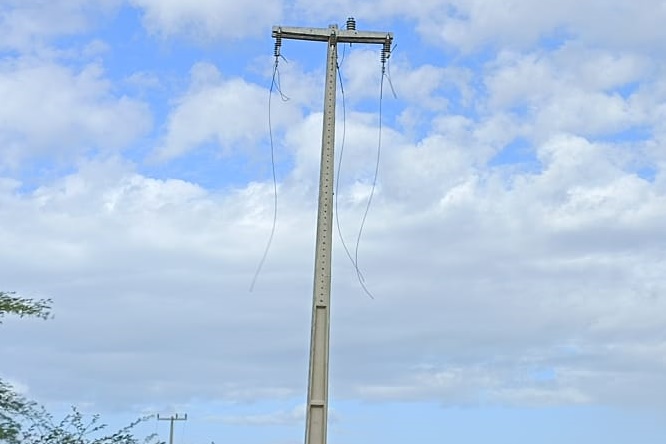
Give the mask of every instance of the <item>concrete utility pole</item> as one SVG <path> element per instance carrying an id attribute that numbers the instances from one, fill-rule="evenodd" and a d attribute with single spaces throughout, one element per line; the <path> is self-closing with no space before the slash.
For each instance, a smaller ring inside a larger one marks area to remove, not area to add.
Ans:
<path id="1" fill-rule="evenodd" d="M 367 32 L 357 31 L 354 19 L 350 18 L 347 22 L 347 30 L 340 30 L 337 25 L 330 25 L 327 29 L 274 26 L 272 34 L 276 41 L 275 56 L 279 57 L 279 49 L 282 39 L 320 41 L 328 43 L 326 78 L 325 83 L 323 125 L 316 243 L 311 338 L 307 403 L 305 444 L 325 444 L 327 436 L 329 351 L 330 316 L 331 260 L 333 206 L 335 115 L 337 76 L 337 43 L 363 43 L 383 45 L 382 54 L 383 62 L 390 51 L 393 35 L 388 32 Z"/>
<path id="2" fill-rule="evenodd" d="M 174 421 L 186 421 L 187 419 L 187 414 L 186 414 L 182 417 L 181 418 L 178 414 L 169 416 L 170 417 L 161 417 L 158 413 L 157 418 L 159 420 L 166 420 L 170 421 L 170 433 L 169 444 L 173 444 L 174 426 Z"/>

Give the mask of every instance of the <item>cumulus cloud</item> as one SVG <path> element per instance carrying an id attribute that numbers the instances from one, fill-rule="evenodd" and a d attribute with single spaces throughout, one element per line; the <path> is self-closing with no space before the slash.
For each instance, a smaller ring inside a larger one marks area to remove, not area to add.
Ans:
<path id="1" fill-rule="evenodd" d="M 208 418 L 208 420 L 219 420 L 224 423 L 228 424 L 261 426 L 266 425 L 285 425 L 297 423 L 300 424 L 305 420 L 305 406 L 301 405 L 296 407 L 289 411 L 282 410 L 269 413 L 256 415 L 230 416 L 219 418 Z"/>
<path id="2" fill-rule="evenodd" d="M 239 78 L 223 78 L 220 72 L 213 65 L 202 63 L 192 67 L 192 80 L 190 89 L 178 99 L 167 121 L 163 145 L 158 148 L 155 154 L 158 159 L 165 160 L 177 157 L 208 143 L 213 143 L 220 147 L 222 152 L 229 152 L 242 143 L 246 145 L 244 151 L 268 136 L 268 108 L 269 92 L 264 88 Z M 281 104 L 276 98 L 271 122 L 275 130 L 279 129 L 294 117 L 297 111 L 294 107 Z"/>
<path id="3" fill-rule="evenodd" d="M 553 405 L 557 404 L 664 405 L 664 328 L 666 183 L 664 177 L 664 81 L 660 64 L 605 37 L 603 23 L 584 31 L 587 16 L 573 20 L 572 2 L 494 6 L 475 1 L 406 3 L 383 2 L 386 15 L 410 8 L 425 30 L 437 20 L 443 40 L 472 51 L 491 38 L 508 49 L 489 53 L 471 69 L 459 60 L 418 65 L 397 59 L 394 81 L 410 112 L 386 117 L 378 187 L 360 246 L 361 269 L 376 300 L 364 296 L 339 241 L 334 248 L 331 379 L 340 398 L 438 401 L 443 404 Z M 0 180 L 0 251 L 0 278 L 7 289 L 54 297 L 56 318 L 44 324 L 10 320 L 3 327 L 3 371 L 41 398 L 81 400 L 123 406 L 144 403 L 187 402 L 193 399 L 238 401 L 301 396 L 307 371 L 317 180 L 321 131 L 321 72 L 305 73 L 294 64 L 285 65 L 283 90 L 294 100 L 275 104 L 276 142 L 290 156 L 279 184 L 280 200 L 276 237 L 254 294 L 247 291 L 271 227 L 274 184 L 254 179 L 218 192 L 179 178 L 155 178 L 127 161 L 107 157 L 146 128 L 146 111 L 138 101 L 116 95 L 95 64 L 78 71 L 53 64 L 10 59 L 4 63 L 0 84 L 5 109 L 0 128 L 14 157 L 49 152 L 57 140 L 76 152 L 91 144 L 106 150 L 104 158 L 80 163 L 66 176 L 43 181 L 39 188 L 26 192 L 12 176 Z M 268 89 L 200 62 L 189 72 L 189 87 L 172 102 L 155 156 L 173 162 L 211 143 L 227 154 L 264 144 Z M 345 72 L 350 97 L 343 170 L 336 195 L 343 234 L 352 239 L 364 211 L 377 155 L 378 115 L 362 108 L 378 78 L 365 61 L 373 52 L 352 53 Z M 248 18 L 217 2 L 181 3 L 136 1 L 151 29 L 168 36 L 200 27 L 202 36 L 227 38 L 215 26 Z M 263 415 L 225 417 L 228 423 L 284 424 L 298 417 L 296 410 Z M 579 40 L 556 48 L 522 49 L 561 27 Z M 527 162 L 509 150 L 515 140 L 524 140 Z M 628 18 L 648 14 L 635 3 L 624 8 Z M 614 135 L 645 126 L 647 136 Z M 447 87 L 455 90 L 461 101 L 452 107 Z M 310 2 L 312 9 L 349 3 Z M 643 162 L 651 167 L 651 175 L 639 171 Z M 212 13 L 214 7 L 229 13 L 229 18 Z"/>
<path id="4" fill-rule="evenodd" d="M 92 64 L 76 70 L 54 63 L 26 58 L 9 58 L 0 63 L 0 98 L 3 104 L 0 114 L 0 140 L 3 146 L 3 165 L 16 166 L 21 160 L 38 156 L 66 159 L 74 155 L 91 150 L 116 150 L 124 148 L 138 136 L 151 128 L 151 118 L 147 105 L 130 97 L 114 95 L 108 80 L 104 78 L 103 71 L 98 65 Z"/>
<path id="5" fill-rule="evenodd" d="M 224 0 L 204 0 L 188 2 L 184 2 L 177 0 L 130 0 L 133 4 L 144 11 L 144 23 L 149 30 L 159 35 L 168 36 L 181 34 L 201 40 L 222 39 L 237 40 L 244 37 L 257 35 L 270 28 L 281 15 L 282 4 L 281 0 L 255 0 L 248 2 L 231 2 Z"/>
<path id="6" fill-rule="evenodd" d="M 110 395 L 113 404 L 139 401 L 128 392 L 112 390 L 130 372 L 136 376 L 132 391 L 164 401 L 176 391 L 186 396 L 192 388 L 205 398 L 210 395 L 240 399 L 289 394 L 293 390 L 287 368 L 277 369 L 287 380 L 265 381 L 261 371 L 246 373 L 243 362 L 250 358 L 260 370 L 262 341 L 281 354 L 285 349 L 277 344 L 287 338 L 287 344 L 300 335 L 292 333 L 278 339 L 272 325 L 262 331 L 246 335 L 249 342 L 234 339 L 249 321 L 274 319 L 275 306 L 293 306 L 301 291 L 286 290 L 292 295 L 286 299 L 248 292 L 248 286 L 269 229 L 271 187 L 256 184 L 226 196 L 214 196 L 195 185 L 176 180 L 155 180 L 135 174 L 128 165 L 110 162 L 94 163 L 50 186 L 44 186 L 27 195 L 3 195 L 3 207 L 14 220 L 31 220 L 29 224 L 2 227 L 3 246 L 14 251 L 3 263 L 3 283 L 20 291 L 27 288 L 19 281 L 38 274 L 41 280 L 28 291 L 48 294 L 58 301 L 58 316 L 48 324 L 56 330 L 43 330 L 61 345 L 39 354 L 23 354 L 18 347 L 6 351 L 14 362 L 34 362 L 43 359 L 51 363 L 64 359 L 70 363 L 43 376 L 42 382 L 65 376 L 61 372 L 81 371 L 76 399 L 93 402 Z M 202 381 L 219 372 L 231 375 L 239 371 L 255 382 L 249 385 L 232 379 L 213 385 L 194 382 L 190 388 L 174 387 L 174 369 L 156 362 L 169 357 L 176 344 L 191 343 L 191 356 L 183 361 Z M 273 282 L 288 282 L 294 263 L 308 262 L 305 256 L 286 257 L 281 264 L 270 259 L 264 279 L 269 286 Z M 273 253 L 299 250 L 310 244 L 292 234 L 275 241 Z M 218 341 L 219 352 L 206 357 L 200 353 L 207 349 L 218 328 L 224 328 L 226 339 Z M 283 222 L 300 233 L 309 231 L 298 219 L 289 225 L 289 218 Z M 39 233 L 32 243 L 18 244 L 28 232 Z M 97 378 L 109 379 L 108 390 L 95 388 Z M 44 395 L 57 399 L 64 394 L 55 386 Z M 40 330 L 40 326 L 18 323 L 18 329 L 27 328 Z M 178 325 L 172 334 L 162 330 L 167 324 Z M 300 332 L 300 328 L 287 322 L 283 327 Z M 261 301 L 266 309 L 249 309 Z M 190 279 L 199 280 L 199 284 L 190 285 Z M 193 320 L 199 327 L 191 330 Z M 97 315 L 89 316 L 91 308 Z"/>
<path id="7" fill-rule="evenodd" d="M 333 376 L 339 395 L 372 399 L 436 399 L 457 405 L 480 401 L 522 404 L 599 403 L 658 403 L 662 392 L 636 389 L 662 383 L 659 332 L 666 284 L 658 271 L 664 266 L 662 221 L 665 197 L 654 186 L 615 163 L 603 145 L 566 135 L 538 147 L 543 171 L 515 174 L 510 184 L 476 167 L 474 157 L 443 134 L 415 146 L 405 142 L 387 155 L 380 194 L 368 221 L 361 250 L 366 280 L 377 297 L 374 302 L 364 297 L 338 243 L 335 252 Z M 252 399 L 297 394 L 306 367 L 315 193 L 293 177 L 281 185 L 281 212 L 275 244 L 255 294 L 246 291 L 271 223 L 271 186 L 255 183 L 218 195 L 181 180 L 154 180 L 115 164 L 92 164 L 64 179 L 24 195 L 4 194 L 3 209 L 26 223 L 4 226 L 3 249 L 16 252 L 3 265 L 4 280 L 17 289 L 26 288 L 28 273 L 42 276 L 37 291 L 47 291 L 59 300 L 58 317 L 24 337 L 22 327 L 15 324 L 10 343 L 24 345 L 4 350 L 12 359 L 39 368 L 45 362 L 67 362 L 79 372 L 77 395 L 83 399 L 113 399 L 121 405 L 147 397 L 155 400 L 199 398 Z M 62 345 L 40 355 L 22 354 L 47 333 Z M 65 396 L 38 374 L 27 374 L 36 392 L 54 397 Z M 340 214 L 348 221 L 358 217 L 363 206 L 353 199 L 341 199 Z M 631 372 L 622 363 L 641 355 L 642 372 Z M 590 382 L 611 375 L 621 383 L 617 388 Z M 125 384 L 129 371 L 132 377 L 131 392 L 115 390 L 116 384 Z M 340 196 L 352 193 L 356 182 L 344 183 Z M 270 379 L 261 363 L 271 359 Z M 52 364 L 53 372 L 74 370 Z M 170 357 L 176 350 L 180 359 L 176 364 Z"/>
<path id="8" fill-rule="evenodd" d="M 649 124 L 649 114 L 632 93 L 622 93 L 623 88 L 645 80 L 650 81 L 654 74 L 647 60 L 639 56 L 628 55 L 615 57 L 607 51 L 586 51 L 579 48 L 565 48 L 556 52 L 526 55 L 522 54 L 501 54 L 490 69 L 485 81 L 488 93 L 488 104 L 492 111 L 504 111 L 519 114 L 522 120 L 534 123 L 528 134 L 540 139 L 556 132 L 565 132 L 592 137 L 617 134 L 631 128 Z"/>
<path id="9" fill-rule="evenodd" d="M 120 3 L 120 0 L 56 0 L 47 2 L 40 0 L 7 0 L 0 5 L 0 25 L 4 31 L 0 41 L 0 49 L 29 50 L 36 49 L 48 43 L 51 38 L 66 35 L 71 35 L 85 31 L 93 24 L 95 19 L 109 14 L 117 8 Z"/>
<path id="10" fill-rule="evenodd" d="M 462 86 L 462 71 L 457 69 L 449 69 L 428 64 L 421 65 L 417 67 L 411 67 L 399 61 L 391 65 L 391 83 L 389 83 L 389 77 L 385 77 L 384 92 L 386 98 L 391 98 L 394 91 L 405 103 L 416 104 L 423 109 L 440 111 L 446 108 L 448 101 L 445 97 L 445 88 L 449 90 Z M 378 99 L 380 91 L 378 86 L 381 78 L 380 48 L 374 51 L 367 49 L 352 49 L 341 69 L 345 79 L 345 90 L 351 103 L 366 99 Z"/>
<path id="11" fill-rule="evenodd" d="M 523 49 L 530 48 L 542 42 L 558 44 L 569 39 L 580 40 L 593 45 L 611 44 L 618 48 L 634 50 L 641 52 L 651 50 L 664 51 L 664 32 L 661 26 L 666 11 L 659 0 L 651 0 L 640 3 L 628 3 L 622 0 L 580 2 L 573 0 L 552 0 L 536 3 L 526 0 L 515 0 L 503 3 L 492 3 L 482 0 L 429 0 L 416 3 L 397 0 L 377 0 L 365 2 L 361 5 L 350 0 L 327 0 L 316 2 L 297 0 L 298 9 L 309 19 L 343 20 L 337 11 L 343 11 L 356 17 L 359 22 L 374 26 L 391 18 L 406 17 L 415 20 L 419 31 L 424 40 L 444 46 L 449 50 L 470 53 L 486 47 Z"/>

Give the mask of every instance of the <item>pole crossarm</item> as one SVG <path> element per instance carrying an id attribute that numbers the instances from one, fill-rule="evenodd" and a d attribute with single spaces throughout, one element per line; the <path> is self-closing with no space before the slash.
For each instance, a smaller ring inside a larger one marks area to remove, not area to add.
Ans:
<path id="1" fill-rule="evenodd" d="M 280 36 L 284 39 L 318 41 L 329 41 L 332 36 L 340 43 L 348 43 L 385 44 L 388 40 L 389 44 L 393 39 L 393 33 L 389 32 L 363 31 L 338 29 L 337 25 L 332 25 L 328 28 L 316 28 L 294 27 L 274 26 L 272 33 L 273 38 Z"/>

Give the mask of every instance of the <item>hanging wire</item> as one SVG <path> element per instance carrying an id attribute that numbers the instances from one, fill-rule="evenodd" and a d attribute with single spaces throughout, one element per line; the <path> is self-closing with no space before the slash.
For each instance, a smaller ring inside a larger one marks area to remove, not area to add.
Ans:
<path id="1" fill-rule="evenodd" d="M 274 199 L 273 200 L 273 217 L 271 230 L 264 252 L 256 270 L 249 289 L 252 293 L 254 289 L 256 282 L 265 262 L 273 240 L 276 228 L 278 207 L 278 188 L 277 184 L 274 139 L 272 125 L 272 101 L 273 91 L 277 90 L 283 102 L 290 100 L 282 91 L 280 82 L 279 63 L 280 58 L 287 61 L 280 53 L 282 37 L 279 31 L 275 37 L 274 55 L 275 59 L 268 101 L 268 124 L 270 144 L 272 178 Z"/>
<path id="2" fill-rule="evenodd" d="M 358 255 L 360 243 L 367 218 L 372 202 L 375 193 L 378 175 L 381 152 L 382 117 L 383 80 L 383 75 L 380 86 L 379 125 L 379 131 L 377 153 L 374 174 L 370 194 L 368 198 L 365 210 L 362 218 L 357 237 L 354 256 L 354 260 L 359 280 L 365 290 L 365 286 L 364 279 L 360 271 Z"/>
<path id="3" fill-rule="evenodd" d="M 346 97 L 341 72 L 341 64 L 344 60 L 344 52 L 343 55 L 343 60 L 339 65 L 336 61 L 337 66 L 338 78 L 340 86 L 342 101 L 342 115 L 343 119 L 342 130 L 341 144 L 335 183 L 334 203 L 336 223 L 338 233 L 345 252 L 356 272 L 361 286 L 366 294 L 372 299 L 374 299 L 374 297 L 365 284 L 365 280 L 363 275 L 357 264 L 357 261 L 353 258 L 342 233 L 341 224 L 339 219 L 338 202 L 340 178 L 343 157 L 346 140 Z"/>
<path id="4" fill-rule="evenodd" d="M 343 48 L 342 57 L 339 63 L 338 65 L 337 63 L 338 74 L 339 79 L 340 77 L 340 73 L 339 71 L 341 66 L 344 64 L 346 56 L 347 49 L 347 45 L 344 45 Z M 353 44 L 349 43 L 349 47 L 351 47 L 351 45 Z M 341 87 L 342 89 L 342 85 L 341 83 Z"/>
<path id="5" fill-rule="evenodd" d="M 368 215 L 376 189 L 380 162 L 381 158 L 383 119 L 383 102 L 384 78 L 387 78 L 390 86 L 395 96 L 390 76 L 387 76 L 387 63 L 391 54 L 391 41 L 387 38 L 383 46 L 381 53 L 381 64 L 382 62 L 379 100 L 379 123 L 378 136 L 377 153 L 374 174 L 370 193 L 362 219 L 356 241 L 354 260 L 359 280 L 367 293 L 364 279 L 360 271 L 358 255 L 360 242 Z"/>

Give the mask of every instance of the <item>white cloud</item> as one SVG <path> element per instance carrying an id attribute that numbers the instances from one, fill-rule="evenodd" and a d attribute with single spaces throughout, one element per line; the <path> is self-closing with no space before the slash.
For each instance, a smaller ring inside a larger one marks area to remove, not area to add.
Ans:
<path id="1" fill-rule="evenodd" d="M 29 59 L 8 59 L 0 64 L 0 99 L 3 105 L 0 111 L 0 140 L 3 146 L 3 165 L 16 165 L 24 159 L 39 155 L 59 159 L 67 159 L 74 155 L 91 150 L 115 150 L 124 148 L 138 136 L 146 131 L 151 125 L 151 118 L 146 104 L 124 96 L 114 96 L 109 81 L 104 78 L 101 68 L 97 65 L 88 65 L 78 71 L 53 63 Z"/>
<path id="2" fill-rule="evenodd" d="M 447 2 L 439 0 L 426 0 L 419 2 L 407 2 L 396 0 L 356 2 L 352 0 L 324 0 L 317 2 L 310 2 L 306 0 L 296 0 L 297 10 L 308 19 L 320 21 L 328 20 L 334 23 L 337 19 L 339 26 L 344 26 L 346 18 L 351 15 L 356 18 L 358 30 L 392 31 L 388 29 L 368 29 L 368 24 L 376 24 L 391 17 L 426 18 L 438 11 L 444 12 L 448 9 Z"/>
<path id="3" fill-rule="evenodd" d="M 6 0 L 0 6 L 0 26 L 3 30 L 3 34 L 0 38 L 0 49 L 17 49 L 23 51 L 36 49 L 48 43 L 49 39 L 63 35 L 71 35 L 88 30 L 95 19 L 111 13 L 120 4 L 120 0 L 54 0 L 50 1 L 38 0 Z"/>
<path id="4" fill-rule="evenodd" d="M 542 142 L 559 133 L 570 133 L 592 138 L 609 137 L 634 129 L 653 125 L 653 115 L 660 113 L 658 103 L 663 94 L 653 89 L 654 102 L 650 103 L 634 85 L 654 83 L 660 76 L 661 69 L 646 58 L 636 55 L 614 55 L 612 50 L 586 50 L 574 45 L 552 52 L 542 51 L 530 54 L 501 52 L 495 61 L 490 64 L 484 80 L 487 94 L 486 112 L 491 113 L 503 112 L 512 114 L 522 121 L 519 134 Z"/>
<path id="5" fill-rule="evenodd" d="M 208 143 L 214 143 L 220 146 L 222 152 L 228 153 L 241 144 L 245 145 L 242 151 L 250 152 L 254 144 L 268 136 L 268 90 L 239 78 L 223 78 L 218 70 L 210 64 L 202 63 L 192 68 L 192 83 L 190 88 L 177 102 L 167 121 L 164 142 L 156 151 L 156 158 L 163 160 L 172 159 Z M 293 119 L 297 110 L 289 104 L 282 103 L 276 98 L 272 107 L 272 119 L 273 130 L 278 130 Z"/>
<path id="6" fill-rule="evenodd" d="M 659 63 L 640 54 L 585 44 L 604 35 L 601 28 L 580 31 L 567 10 L 572 4 L 509 2 L 504 12 L 485 2 L 423 2 L 411 4 L 387 1 L 380 13 L 419 17 L 424 28 L 439 16 L 446 41 L 473 50 L 488 40 L 511 47 L 470 68 L 457 59 L 418 65 L 398 58 L 393 76 L 401 100 L 411 108 L 400 119 L 411 131 L 403 135 L 386 119 L 379 183 L 360 247 L 361 268 L 375 300 L 365 297 L 337 239 L 334 252 L 331 381 L 339 398 L 436 400 L 444 404 L 494 403 L 524 405 L 597 403 L 611 405 L 659 405 L 664 403 L 664 268 L 666 194 L 663 144 L 666 86 Z M 290 154 L 281 183 L 276 238 L 254 294 L 247 292 L 272 222 L 272 183 L 254 181 L 216 192 L 177 178 L 153 178 L 122 160 L 85 161 L 66 177 L 43 181 L 41 188 L 26 193 L 17 179 L 0 178 L 0 251 L 0 278 L 7 289 L 54 297 L 56 318 L 48 322 L 10 321 L 3 325 L 2 359 L 5 375 L 26 381 L 36 398 L 75 399 L 116 406 L 151 403 L 284 398 L 302 394 L 307 372 L 316 192 L 321 130 L 321 72 L 305 73 L 295 63 L 281 64 L 287 104 L 274 97 L 277 148 Z M 95 64 L 80 70 L 24 59 L 7 59 L 0 74 L 1 130 L 9 160 L 43 155 L 65 145 L 68 157 L 92 147 L 117 153 L 148 127 L 146 108 L 138 101 L 120 96 Z M 266 146 L 268 89 L 201 62 L 191 70 L 188 89 L 174 100 L 156 156 L 173 161 L 212 143 L 228 156 Z M 349 59 L 346 155 L 338 195 L 343 231 L 350 240 L 363 214 L 376 154 L 378 115 L 358 110 L 378 80 L 368 52 L 359 51 Z M 239 16 L 230 4 L 137 1 L 151 30 L 166 36 L 183 33 L 205 38 L 226 38 L 256 11 L 253 4 Z M 564 23 L 580 40 L 560 48 L 518 51 Z M 533 165 L 524 169 L 520 162 L 491 163 L 517 137 L 527 138 Z M 228 423 L 283 424 L 297 418 L 295 410 L 262 415 L 225 417 Z M 649 140 L 612 141 L 614 132 L 646 125 Z M 641 161 L 655 169 L 655 179 L 641 177 L 634 172 Z M 463 110 L 450 106 L 447 87 L 460 91 Z M 150 87 L 161 79 L 139 74 L 126 80 Z M 257 26 L 272 18 L 268 13 L 258 15 Z M 314 9 L 332 5 L 324 2 L 310 5 Z M 626 6 L 631 17 L 639 6 Z"/>
<path id="7" fill-rule="evenodd" d="M 293 301 L 271 298 L 261 310 L 250 309 L 262 295 L 248 293 L 248 287 L 268 231 L 270 186 L 252 186 L 226 196 L 215 197 L 191 184 L 175 180 L 158 181 L 134 174 L 125 166 L 112 163 L 95 163 L 53 185 L 40 188 L 30 195 L 3 195 L 3 214 L 28 223 L 3 227 L 0 238 L 4 248 L 10 248 L 15 252 L 3 262 L 2 280 L 6 285 L 19 290 L 28 288 L 19 282 L 25 277 L 39 275 L 39 282 L 28 285 L 30 293 L 41 292 L 57 299 L 58 315 L 50 322 L 30 327 L 55 339 L 61 345 L 39 355 L 24 355 L 15 347 L 5 351 L 23 363 L 44 358 L 51 362 L 66 360 L 71 363 L 44 376 L 61 378 L 71 364 L 81 371 L 76 398 L 97 400 L 96 378 L 109 379 L 109 386 L 103 392 L 116 402 L 137 401 L 132 394 L 112 388 L 123 380 L 128 371 L 138 375 L 131 390 L 158 399 L 167 399 L 175 391 L 184 394 L 191 389 L 175 388 L 172 376 L 181 372 L 156 362 L 168 357 L 163 353 L 174 346 L 161 341 L 192 342 L 191 356 L 183 361 L 198 375 L 191 387 L 202 396 L 254 397 L 293 393 L 281 380 L 263 382 L 262 372 L 247 372 L 243 363 L 257 359 L 255 368 L 260 369 L 261 344 L 232 339 L 248 321 L 264 319 L 269 326 L 276 306 L 293 306 Z M 285 323 L 284 338 L 277 338 L 273 326 L 257 334 L 261 341 L 278 350 L 285 350 L 277 344 L 292 341 L 294 326 Z M 231 378 L 229 383 L 199 385 L 214 374 L 239 371 L 256 382 L 249 385 Z M 294 260 L 287 257 L 282 264 L 269 259 L 262 282 L 285 282 L 278 272 Z M 300 249 L 302 242 L 292 234 L 275 241 L 272 255 L 282 256 L 285 251 Z M 208 341 L 218 328 L 228 329 L 224 339 L 218 338 L 216 347 L 220 353 L 205 357 Z M 171 323 L 180 339 L 163 331 L 164 322 Z M 54 386 L 45 396 L 61 396 L 60 387 Z M 288 226 L 300 233 L 307 232 L 297 222 Z M 35 233 L 34 242 L 24 243 L 24 235 Z M 90 308 L 97 313 L 92 318 L 85 314 Z M 182 297 L 189 301 L 184 307 L 177 301 Z M 200 283 L 191 286 L 187 283 L 192 277 Z M 191 331 L 191 321 L 200 326 Z M 267 207 L 260 211 L 256 202 Z M 28 324 L 17 323 L 19 330 Z"/>
<path id="8" fill-rule="evenodd" d="M 645 381 L 659 382 L 662 358 L 645 352 L 645 347 L 660 347 L 653 334 L 662 327 L 664 279 L 658 271 L 665 261 L 657 246 L 663 244 L 664 197 L 652 184 L 624 171 L 607 146 L 564 135 L 538 147 L 543 171 L 516 174 L 509 184 L 477 166 L 479 153 L 457 143 L 477 130 L 464 122 L 456 130 L 429 137 L 416 146 L 403 141 L 385 152 L 381 189 L 367 223 L 361 254 L 366 281 L 377 298 L 374 302 L 362 295 L 338 242 L 335 253 L 333 378 L 340 396 L 405 399 L 434 398 L 448 403 L 491 402 L 526 404 L 597 402 L 659 402 L 657 392 L 628 393 L 621 387 L 646 387 Z M 3 265 L 3 279 L 13 288 L 47 292 L 57 299 L 58 316 L 21 339 L 20 324 L 8 325 L 11 342 L 23 345 L 12 350 L 8 362 L 27 362 L 38 369 L 42 358 L 48 360 L 56 378 L 64 361 L 82 370 L 77 381 L 80 399 L 103 397 L 121 404 L 145 398 L 186 400 L 190 397 L 238 399 L 290 396 L 297 393 L 305 374 L 308 340 L 315 189 L 303 186 L 316 171 L 292 176 L 281 185 L 281 206 L 275 243 L 255 293 L 246 292 L 271 224 L 271 185 L 254 183 L 219 196 L 183 181 L 150 179 L 117 164 L 98 163 L 29 195 L 4 194 L 4 211 L 23 223 L 3 227 L 2 250 L 16 252 Z M 340 189 L 340 214 L 349 228 L 362 209 L 358 200 L 344 198 L 358 192 L 358 181 L 350 180 Z M 518 381 L 530 368 L 552 369 L 557 378 L 550 384 Z M 36 373 L 25 376 L 38 394 L 56 397 L 65 396 Z M 22 354 L 47 333 L 62 345 L 42 355 Z M 626 371 L 619 363 L 639 352 L 644 362 L 644 376 Z M 372 120 L 351 126 L 350 135 L 363 140 L 372 136 Z M 318 156 L 319 124 L 312 115 L 312 133 L 300 133 Z M 619 390 L 589 382 L 610 373 L 624 381 Z M 131 392 L 116 390 L 129 372 L 132 376 Z M 413 370 L 416 362 L 428 364 L 433 370 Z M 40 275 L 39 284 L 29 283 L 29 275 Z M 573 343 L 579 352 L 562 352 Z M 271 360 L 269 379 L 263 362 Z M 169 359 L 176 349 L 180 360 Z"/>
<path id="9" fill-rule="evenodd" d="M 465 53 L 472 52 L 484 47 L 525 49 L 533 47 L 542 41 L 574 38 L 595 46 L 610 44 L 618 48 L 629 49 L 647 53 L 653 50 L 664 51 L 664 31 L 661 25 L 666 14 L 666 9 L 659 0 L 650 0 L 630 3 L 623 0 L 604 1 L 596 0 L 581 2 L 574 0 L 551 0 L 536 2 L 529 0 L 514 0 L 506 2 L 491 2 L 483 0 L 432 0 L 417 2 L 408 2 L 397 0 L 377 0 L 360 3 L 349 0 L 325 0 L 316 2 L 297 0 L 298 9 L 310 20 L 337 20 L 342 26 L 345 14 L 354 15 L 359 23 L 358 29 L 371 29 L 391 18 L 407 18 L 416 20 L 418 30 L 423 40 L 445 45 L 448 49 Z M 396 35 L 396 42 L 400 43 L 400 36 Z"/>
<path id="10" fill-rule="evenodd" d="M 464 76 L 461 70 L 444 68 L 426 64 L 413 68 L 399 60 L 393 63 L 390 72 L 390 84 L 388 75 L 384 81 L 383 92 L 385 99 L 393 100 L 391 86 L 395 88 L 396 95 L 404 102 L 415 105 L 421 108 L 440 111 L 446 108 L 448 101 L 445 97 L 444 88 L 464 88 Z M 357 102 L 364 99 L 374 99 L 378 102 L 380 92 L 379 87 L 381 76 L 380 48 L 374 51 L 369 49 L 353 50 L 346 56 L 346 60 L 341 69 L 346 81 L 344 85 L 347 96 L 351 103 Z"/>
<path id="11" fill-rule="evenodd" d="M 295 407 L 289 411 L 282 410 L 265 414 L 258 414 L 239 416 L 230 416 L 219 418 L 222 422 L 226 424 L 259 426 L 270 425 L 287 425 L 296 423 L 301 424 L 305 419 L 305 405 Z M 210 420 L 218 420 L 218 418 L 207 418 Z"/>
<path id="12" fill-rule="evenodd" d="M 666 12 L 660 2 L 655 0 L 638 3 L 628 3 L 621 0 L 613 1 L 591 1 L 583 3 L 568 0 L 533 3 L 528 0 L 516 0 L 506 3 L 492 3 L 479 0 L 440 1 L 424 14 L 419 16 L 423 36 L 429 39 L 438 38 L 450 47 L 466 51 L 473 51 L 483 46 L 527 48 L 549 38 L 574 38 L 596 45 L 610 43 L 617 47 L 636 49 L 663 49 L 663 29 L 659 24 Z"/>
<path id="13" fill-rule="evenodd" d="M 281 15 L 282 4 L 281 0 L 256 0 L 241 2 L 232 2 L 225 0 L 200 0 L 184 2 L 179 0 L 132 0 L 130 2 L 144 11 L 144 23 L 149 30 L 159 35 L 168 36 L 181 34 L 203 40 L 220 39 L 236 40 L 249 36 L 255 36 L 267 31 Z"/>

